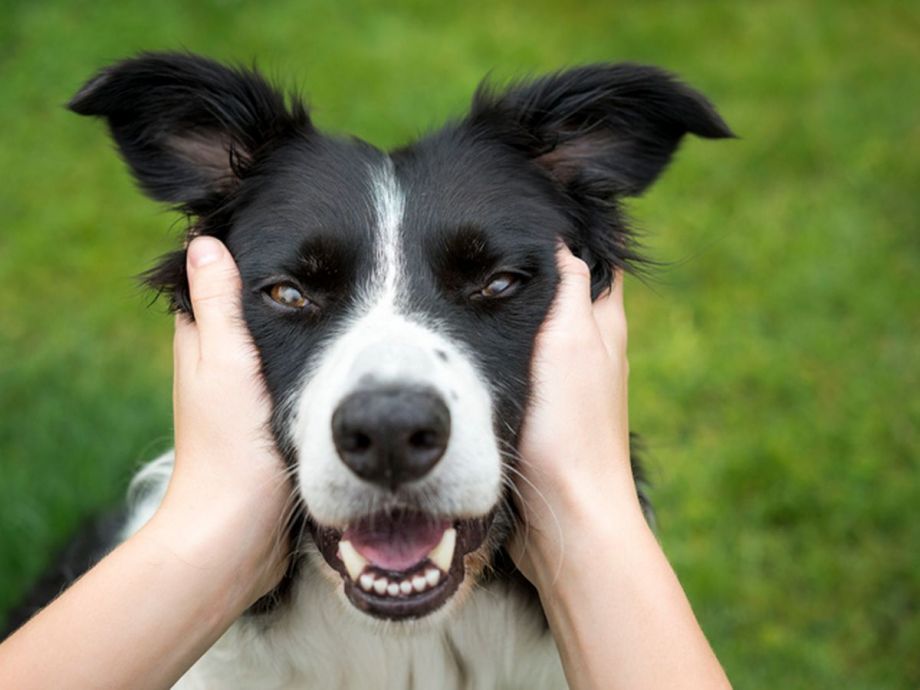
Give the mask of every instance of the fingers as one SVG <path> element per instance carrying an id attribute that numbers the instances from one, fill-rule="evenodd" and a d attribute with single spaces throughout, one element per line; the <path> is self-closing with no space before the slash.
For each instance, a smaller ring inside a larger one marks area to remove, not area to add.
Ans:
<path id="1" fill-rule="evenodd" d="M 211 356 L 238 350 L 241 346 L 240 336 L 245 336 L 240 305 L 241 279 L 234 260 L 224 245 L 214 237 L 202 236 L 193 239 L 187 248 L 187 269 L 191 301 L 196 322 L 200 347 L 200 356 Z"/>
<path id="2" fill-rule="evenodd" d="M 592 306 L 595 321 L 602 340 L 607 351 L 611 357 L 621 357 L 625 355 L 627 339 L 627 324 L 625 312 L 623 291 L 624 277 L 622 270 L 617 270 L 614 275 L 614 281 L 611 289 L 601 294 Z"/>

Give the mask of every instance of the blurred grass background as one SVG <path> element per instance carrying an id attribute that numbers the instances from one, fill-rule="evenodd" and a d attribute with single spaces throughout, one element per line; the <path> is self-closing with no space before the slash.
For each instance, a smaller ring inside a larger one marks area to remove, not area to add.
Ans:
<path id="1" fill-rule="evenodd" d="M 633 423 L 649 444 L 661 536 L 706 632 L 737 688 L 917 688 L 920 684 L 920 437 L 920 296 L 920 7 L 908 2 L 557 2 L 379 3 L 336 0 L 260 2 L 0 1 L 0 466 L 0 617 L 16 600 L 80 521 L 118 500 L 136 466 L 170 444 L 170 321 L 132 281 L 176 240 L 175 218 L 136 193 L 100 125 L 68 114 L 61 106 L 94 69 L 141 49 L 181 48 L 260 65 L 287 86 L 303 87 L 321 127 L 362 136 L 381 146 L 396 145 L 464 110 L 476 82 L 491 69 L 499 79 L 587 61 L 631 59 L 667 66 L 709 95 L 742 139 L 734 142 L 688 141 L 667 176 L 632 209 L 656 258 L 670 263 L 650 285 L 629 284 Z"/>

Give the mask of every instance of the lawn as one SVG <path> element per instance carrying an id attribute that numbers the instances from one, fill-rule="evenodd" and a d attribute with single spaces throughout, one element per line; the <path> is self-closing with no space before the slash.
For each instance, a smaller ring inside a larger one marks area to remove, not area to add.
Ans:
<path id="1" fill-rule="evenodd" d="M 132 278 L 175 243 L 182 221 L 138 195 L 99 125 L 68 114 L 61 106 L 90 73 L 106 62 L 142 49 L 186 48 L 220 58 L 257 62 L 270 74 L 308 94 L 318 125 L 391 147 L 464 110 L 476 82 L 490 70 L 499 79 L 587 61 L 631 59 L 667 66 L 711 96 L 741 139 L 727 142 L 688 141 L 662 182 L 630 207 L 653 256 L 666 264 L 647 282 L 628 283 L 633 424 L 648 440 L 661 539 L 720 658 L 738 688 L 917 688 L 920 682 L 920 250 L 920 8 L 907 2 L 479 2 L 452 9 L 448 3 L 297 2 L 0 1 L 0 416 L 0 619 L 81 521 L 117 501 L 136 466 L 170 444 L 170 321 Z"/>

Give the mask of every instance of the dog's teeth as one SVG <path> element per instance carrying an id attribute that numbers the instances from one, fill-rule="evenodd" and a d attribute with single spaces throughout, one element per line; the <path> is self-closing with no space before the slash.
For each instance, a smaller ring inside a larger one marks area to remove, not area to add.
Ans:
<path id="1" fill-rule="evenodd" d="M 349 575 L 353 581 L 357 580 L 367 565 L 366 559 L 358 553 L 350 542 L 342 539 L 339 543 L 339 557 L 342 560 Z"/>
<path id="2" fill-rule="evenodd" d="M 398 581 L 391 581 L 385 577 L 376 577 L 372 571 L 367 571 L 368 562 L 354 547 L 348 540 L 340 540 L 338 553 L 351 579 L 364 591 L 392 597 L 408 596 L 436 586 L 441 580 L 443 575 L 449 571 L 456 546 L 456 529 L 450 528 L 445 531 L 438 545 L 427 556 L 436 567 L 429 567 L 423 572 L 418 572 Z"/>
<path id="3" fill-rule="evenodd" d="M 454 553 L 456 542 L 456 528 L 450 528 L 445 531 L 439 544 L 429 553 L 428 558 L 444 572 L 449 572 Z"/>

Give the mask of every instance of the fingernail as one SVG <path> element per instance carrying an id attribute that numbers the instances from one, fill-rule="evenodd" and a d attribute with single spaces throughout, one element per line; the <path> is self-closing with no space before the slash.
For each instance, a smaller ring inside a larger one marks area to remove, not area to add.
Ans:
<path id="1" fill-rule="evenodd" d="M 189 263 L 195 268 L 201 268 L 218 260 L 221 256 L 223 251 L 223 247 L 220 241 L 214 238 L 206 236 L 193 238 L 187 249 Z"/>

